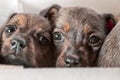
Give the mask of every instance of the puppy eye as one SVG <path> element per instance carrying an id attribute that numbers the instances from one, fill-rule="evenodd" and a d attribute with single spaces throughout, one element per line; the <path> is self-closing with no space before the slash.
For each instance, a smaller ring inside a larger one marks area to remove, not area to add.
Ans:
<path id="1" fill-rule="evenodd" d="M 40 43 L 43 44 L 47 44 L 49 41 L 46 37 L 41 35 L 39 38 Z"/>
<path id="2" fill-rule="evenodd" d="M 95 36 L 91 36 L 89 39 L 89 42 L 92 44 L 96 44 L 100 42 L 100 38 L 99 37 L 94 35 Z"/>
<path id="3" fill-rule="evenodd" d="M 53 35 L 53 39 L 56 40 L 61 40 L 62 38 L 62 37 L 61 33 L 57 32 L 54 32 Z"/>
<path id="4" fill-rule="evenodd" d="M 16 30 L 16 26 L 12 25 L 10 25 L 6 27 L 5 30 L 6 33 L 11 33 L 15 31 Z"/>

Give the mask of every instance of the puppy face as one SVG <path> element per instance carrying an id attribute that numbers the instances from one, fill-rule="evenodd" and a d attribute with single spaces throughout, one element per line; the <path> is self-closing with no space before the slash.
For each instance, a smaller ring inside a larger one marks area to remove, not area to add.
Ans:
<path id="1" fill-rule="evenodd" d="M 91 10 L 90 10 L 83 8 L 68 8 L 70 9 L 63 8 L 65 9 L 61 9 L 57 18 L 57 22 L 55 24 L 55 28 L 53 33 L 53 37 L 55 45 L 56 45 L 57 51 L 56 53 L 60 55 L 59 56 L 57 62 L 57 66 L 79 66 L 83 67 L 88 66 L 92 66 L 96 58 L 98 52 L 103 42 L 106 35 L 104 31 L 105 31 L 104 27 L 104 23 L 105 24 L 102 16 Z M 62 16 L 59 16 L 60 15 Z"/>
<path id="2" fill-rule="evenodd" d="M 55 5 L 51 7 L 50 10 L 49 9 L 46 15 L 43 15 L 50 20 L 54 27 L 53 36 L 54 43 L 56 48 L 56 53 L 57 59 L 56 66 L 61 67 L 83 67 L 92 66 L 96 65 L 94 64 L 96 60 L 98 53 L 101 47 L 105 37 L 107 33 L 105 28 L 107 24 L 107 20 L 111 19 L 111 18 L 105 15 L 105 17 L 90 9 L 84 8 L 75 7 L 71 8 L 60 8 L 59 6 Z"/>
<path id="3" fill-rule="evenodd" d="M 54 66 L 54 56 L 52 50 L 52 41 L 51 36 L 52 28 L 47 20 L 40 16 L 27 14 L 13 14 L 3 28 L 1 32 L 1 39 L 2 43 L 1 54 L 5 59 L 7 64 L 24 65 L 22 66 L 29 67 L 49 67 Z"/>

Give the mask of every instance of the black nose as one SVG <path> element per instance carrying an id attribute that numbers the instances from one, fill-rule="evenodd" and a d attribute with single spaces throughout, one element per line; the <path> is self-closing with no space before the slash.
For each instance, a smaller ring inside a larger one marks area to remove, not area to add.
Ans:
<path id="1" fill-rule="evenodd" d="M 26 41 L 22 39 L 21 40 L 19 39 L 13 39 L 11 42 L 11 49 L 13 49 L 17 51 L 20 51 L 26 47 Z"/>
<path id="2" fill-rule="evenodd" d="M 75 66 L 79 64 L 79 59 L 77 59 L 73 57 L 69 57 L 65 58 L 65 65 L 66 67 L 70 67 Z"/>

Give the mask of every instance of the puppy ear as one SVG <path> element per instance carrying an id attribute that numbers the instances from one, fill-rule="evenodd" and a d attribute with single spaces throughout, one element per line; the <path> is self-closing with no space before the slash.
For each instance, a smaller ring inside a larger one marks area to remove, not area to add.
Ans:
<path id="1" fill-rule="evenodd" d="M 103 16 L 106 22 L 106 28 L 108 32 L 109 33 L 113 28 L 116 24 L 117 21 L 116 20 L 114 15 L 110 14 L 103 14 Z"/>
<path id="2" fill-rule="evenodd" d="M 54 21 L 54 19 L 56 15 L 59 11 L 61 7 L 62 6 L 60 6 L 56 4 L 53 5 L 49 8 L 45 9 L 40 12 L 40 15 L 44 16 L 46 18 L 50 21 Z"/>

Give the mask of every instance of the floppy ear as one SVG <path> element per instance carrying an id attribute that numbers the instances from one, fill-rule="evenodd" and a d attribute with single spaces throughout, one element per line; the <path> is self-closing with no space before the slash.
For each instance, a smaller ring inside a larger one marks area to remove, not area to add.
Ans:
<path id="1" fill-rule="evenodd" d="M 109 33 L 113 28 L 116 24 L 117 22 L 114 15 L 110 14 L 103 14 L 103 16 L 105 20 L 106 24 L 106 28 L 108 32 Z"/>
<path id="2" fill-rule="evenodd" d="M 40 12 L 40 15 L 46 18 L 51 22 L 53 22 L 55 18 L 55 17 L 59 11 L 61 7 L 62 6 L 60 6 L 56 4 L 53 5 L 49 8 L 45 9 Z"/>

